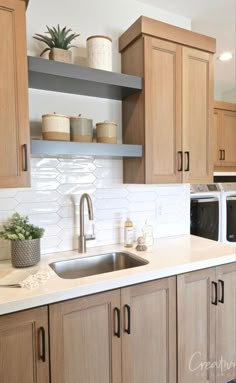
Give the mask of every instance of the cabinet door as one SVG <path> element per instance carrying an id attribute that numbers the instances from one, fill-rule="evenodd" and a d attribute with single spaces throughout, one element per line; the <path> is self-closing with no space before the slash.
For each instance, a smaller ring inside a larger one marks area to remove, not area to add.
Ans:
<path id="1" fill-rule="evenodd" d="M 56 304 L 50 306 L 50 341 L 51 363 L 51 383 L 121 383 L 121 339 L 114 334 L 118 331 L 117 310 L 113 310 L 120 307 L 120 290 L 108 292 L 81 298 Z"/>
<path id="2" fill-rule="evenodd" d="M 49 383 L 49 370 L 48 349 L 47 308 L 43 307 L 22 312 L 0 316 L 0 383 Z"/>
<path id="3" fill-rule="evenodd" d="M 211 283 L 215 280 L 215 268 L 183 274 L 177 277 L 177 291 L 178 333 L 178 382 L 185 383 L 211 383 L 215 382 L 215 365 L 213 366 L 215 359 L 215 324 L 216 306 L 212 303 L 216 298 L 216 292 L 214 288 L 218 286 Z"/>
<path id="4" fill-rule="evenodd" d="M 28 108 L 28 85 L 27 62 L 25 13 L 25 6 L 24 2 L 17 0 L 0 0 L 0 36 L 2 36 L 0 63 L 0 166 L 0 187 L 18 187 L 29 186 L 29 166 L 28 162 L 29 154 L 29 131 Z"/>
<path id="5" fill-rule="evenodd" d="M 216 358 L 217 362 L 216 375 L 216 383 L 226 383 L 236 378 L 236 301 L 236 263 L 232 263 L 223 266 L 217 267 L 217 277 L 219 290 L 218 291 L 218 306 L 216 312 Z"/>
<path id="6" fill-rule="evenodd" d="M 228 111 L 224 110 L 223 112 L 222 110 L 222 127 L 221 125 L 222 132 L 221 137 L 222 135 L 222 148 L 224 149 L 223 166 L 236 166 L 236 112 Z"/>
<path id="7" fill-rule="evenodd" d="M 145 155 L 146 183 L 172 183 L 181 182 L 182 175 L 181 166 L 182 134 L 181 123 L 181 47 L 175 44 L 165 41 L 149 37 L 145 37 L 145 133 Z"/>
<path id="8" fill-rule="evenodd" d="M 223 152 L 222 132 L 221 128 L 222 122 L 222 111 L 218 110 L 219 109 L 214 109 L 213 120 L 213 124 L 214 144 L 214 165 L 217 166 L 222 166 Z"/>
<path id="9" fill-rule="evenodd" d="M 176 278 L 174 277 L 151 282 L 149 282 L 125 288 L 121 290 L 121 298 L 123 318 L 122 355 L 122 365 L 123 383 L 171 383 L 176 382 Z"/>
<path id="10" fill-rule="evenodd" d="M 183 103 L 183 112 L 182 116 L 183 132 L 184 166 L 184 181 L 191 183 L 199 183 L 212 182 L 213 178 L 213 137 L 212 133 L 213 115 L 213 55 L 205 52 L 185 47 L 183 47 L 183 66 L 182 70 L 183 84 L 183 93 L 182 97 Z"/>

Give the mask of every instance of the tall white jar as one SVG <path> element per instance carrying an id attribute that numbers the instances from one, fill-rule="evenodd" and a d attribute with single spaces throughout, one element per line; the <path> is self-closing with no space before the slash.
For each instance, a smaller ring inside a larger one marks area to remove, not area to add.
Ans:
<path id="1" fill-rule="evenodd" d="M 87 38 L 87 63 L 89 67 L 103 70 L 112 71 L 112 40 L 110 37 L 106 36 L 99 35 L 95 35 Z"/>

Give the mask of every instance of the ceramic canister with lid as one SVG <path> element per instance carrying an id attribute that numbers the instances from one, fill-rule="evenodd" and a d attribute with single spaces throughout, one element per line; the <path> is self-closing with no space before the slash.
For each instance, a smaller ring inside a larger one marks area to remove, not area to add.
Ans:
<path id="1" fill-rule="evenodd" d="M 105 121 L 104 122 L 100 122 L 96 124 L 96 139 L 98 143 L 109 143 L 116 144 L 117 142 L 117 125 L 115 122 Z"/>
<path id="2" fill-rule="evenodd" d="M 93 120 L 89 118 L 84 117 L 80 115 L 73 117 L 75 116 L 70 117 L 71 138 L 72 141 L 81 142 L 92 142 L 93 138 Z"/>
<path id="3" fill-rule="evenodd" d="M 106 36 L 99 35 L 95 35 L 87 38 L 87 63 L 89 67 L 103 70 L 112 71 L 112 40 L 110 37 Z"/>
<path id="4" fill-rule="evenodd" d="M 66 116 L 61 114 L 54 113 L 52 114 L 46 114 L 42 116 L 42 135 L 44 140 L 51 140 L 66 141 L 70 141 L 70 122 L 69 117 Z"/>

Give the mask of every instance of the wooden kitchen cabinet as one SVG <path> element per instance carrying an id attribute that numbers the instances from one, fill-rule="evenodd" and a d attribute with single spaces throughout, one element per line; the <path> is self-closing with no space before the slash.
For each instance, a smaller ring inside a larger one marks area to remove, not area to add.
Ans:
<path id="1" fill-rule="evenodd" d="M 231 380 L 236 377 L 235 361 L 236 359 L 236 263 L 226 265 L 184 274 L 177 276 L 177 302 L 178 342 L 178 381 L 182 383 L 227 383 Z"/>
<path id="2" fill-rule="evenodd" d="M 46 307 L 42 307 L 12 314 L 0 316 L 0 383 L 49 383 L 49 366 L 48 343 L 48 330 L 47 309 Z"/>
<path id="3" fill-rule="evenodd" d="M 215 148 L 215 158 L 214 162 L 215 170 L 236 170 L 236 112 L 236 104 L 215 101 L 214 106 L 214 126 Z"/>
<path id="4" fill-rule="evenodd" d="M 123 383 L 171 383 L 176 382 L 176 278 L 172 277 L 136 285 L 121 289 L 121 304 L 123 315 L 122 354 L 122 361 Z"/>
<path id="5" fill-rule="evenodd" d="M 24 187 L 30 185 L 29 159 L 29 129 L 28 106 L 28 83 L 27 60 L 25 6 L 25 2 L 18 0 L 0 0 L 0 34 L 2 38 L 0 61 L 0 107 L 1 111 L 0 116 L 0 188 L 9 187 Z"/>
<path id="6" fill-rule="evenodd" d="M 219 367 L 216 372 L 216 383 L 226 383 L 236 378 L 236 305 L 236 263 L 232 264 L 223 265 L 216 268 L 216 279 L 219 285 L 219 289 L 218 306 L 216 312 L 216 359 Z"/>
<path id="7" fill-rule="evenodd" d="M 176 278 L 173 277 L 153 282 L 149 282 L 125 288 L 56 304 L 50 306 L 51 378 L 53 383 L 73 383 L 77 382 L 84 383 L 152 383 L 156 380 L 160 383 L 172 383 L 176 381 L 176 307 L 175 303 L 176 291 Z"/>
<path id="8" fill-rule="evenodd" d="M 215 40 L 211 38 L 165 24 L 142 16 L 120 37 L 120 49 L 122 56 L 122 72 L 135 75 L 142 76 L 144 80 L 143 90 L 138 94 L 127 97 L 122 103 L 123 115 L 123 142 L 131 144 L 142 144 L 144 148 L 144 155 L 142 159 L 124 159 L 124 183 L 167 183 L 186 182 L 197 183 L 211 182 L 213 175 L 213 157 L 212 153 L 213 145 L 213 118 L 212 114 L 213 94 L 213 54 L 215 50 Z"/>
<path id="9" fill-rule="evenodd" d="M 117 290 L 50 305 L 49 311 L 50 319 L 50 338 L 51 360 L 51 383 L 121 383 L 121 338 L 115 332 L 119 333 L 119 322 L 117 314 L 120 315 L 120 290 Z"/>

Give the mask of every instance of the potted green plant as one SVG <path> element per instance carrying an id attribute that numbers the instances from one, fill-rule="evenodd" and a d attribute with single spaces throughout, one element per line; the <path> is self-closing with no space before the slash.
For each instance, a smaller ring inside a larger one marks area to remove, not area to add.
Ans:
<path id="1" fill-rule="evenodd" d="M 41 57 L 45 52 L 49 51 L 49 59 L 57 61 L 71 63 L 72 59 L 71 51 L 68 50 L 75 45 L 71 45 L 72 41 L 80 35 L 75 33 L 70 33 L 72 30 L 65 27 L 61 29 L 59 25 L 56 27 L 50 27 L 46 26 L 48 31 L 46 31 L 47 35 L 35 34 L 34 38 L 39 41 L 45 43 L 48 47 L 43 50 L 40 55 Z"/>
<path id="2" fill-rule="evenodd" d="M 18 213 L 14 213 L 7 224 L 3 226 L 4 230 L 0 232 L 0 238 L 11 241 L 11 259 L 13 267 L 26 267 L 33 266 L 40 261 L 40 239 L 44 233 L 44 229 L 33 225 L 29 223 L 29 218 L 26 216 L 22 216 Z"/>

